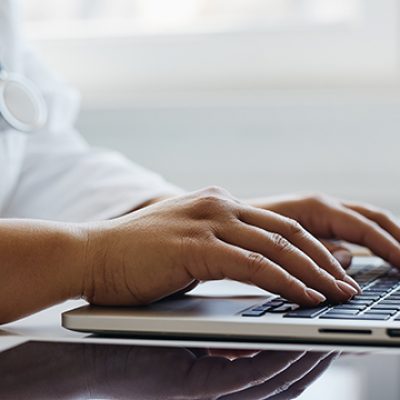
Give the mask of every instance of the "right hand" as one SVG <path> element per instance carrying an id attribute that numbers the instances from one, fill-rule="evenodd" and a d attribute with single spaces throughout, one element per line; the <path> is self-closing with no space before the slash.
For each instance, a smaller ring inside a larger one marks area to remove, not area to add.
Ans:
<path id="1" fill-rule="evenodd" d="M 357 284 L 349 277 L 339 263 L 322 244 L 303 228 L 298 222 L 273 212 L 259 209 L 240 202 L 225 191 L 217 188 L 210 188 L 163 201 L 114 220 L 95 223 L 87 226 L 88 239 L 86 251 L 88 261 L 83 287 L 83 295 L 90 303 L 100 305 L 144 305 L 189 288 L 199 281 L 230 279 L 253 284 L 267 291 L 275 293 L 301 305 L 314 306 L 327 299 L 333 302 L 344 302 L 359 292 Z"/>

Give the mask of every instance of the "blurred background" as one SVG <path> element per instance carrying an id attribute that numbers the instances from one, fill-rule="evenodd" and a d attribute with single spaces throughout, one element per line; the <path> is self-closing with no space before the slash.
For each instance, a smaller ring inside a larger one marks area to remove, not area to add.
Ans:
<path id="1" fill-rule="evenodd" d="M 119 150 L 135 161 L 161 173 L 171 181 L 188 190 L 211 184 L 221 185 L 240 197 L 303 191 L 321 191 L 347 198 L 370 201 L 400 212 L 400 193 L 397 185 L 400 181 L 400 117 L 399 0 L 56 0 L 29 0 L 24 3 L 25 33 L 51 66 L 82 93 L 82 108 L 77 125 L 90 144 Z"/>
<path id="2" fill-rule="evenodd" d="M 321 191 L 346 198 L 369 201 L 400 213 L 400 56 L 400 0 L 51 0 L 26 0 L 24 9 L 26 34 L 50 65 L 82 93 L 82 107 L 77 126 L 90 143 L 119 150 L 135 161 L 157 171 L 185 189 L 194 189 L 211 184 L 218 184 L 243 197 L 291 192 Z M 377 366 L 366 362 L 361 369 L 345 359 L 327 373 L 300 398 L 309 399 L 375 399 L 381 396 L 382 383 L 367 385 L 364 381 Z M 396 367 L 387 364 L 386 398 L 395 398 Z M 325 391 L 333 381 L 337 387 L 335 393 Z"/>

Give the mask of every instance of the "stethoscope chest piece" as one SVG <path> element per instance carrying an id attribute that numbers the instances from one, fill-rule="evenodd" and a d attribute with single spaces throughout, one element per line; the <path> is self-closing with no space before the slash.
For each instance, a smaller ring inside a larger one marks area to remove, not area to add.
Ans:
<path id="1" fill-rule="evenodd" d="M 25 132 L 32 132 L 40 128 L 45 124 L 47 117 L 47 111 L 45 102 L 40 92 L 32 82 L 21 75 L 13 73 L 7 73 L 0 65 L 0 114 L 5 123 L 10 127 Z"/>

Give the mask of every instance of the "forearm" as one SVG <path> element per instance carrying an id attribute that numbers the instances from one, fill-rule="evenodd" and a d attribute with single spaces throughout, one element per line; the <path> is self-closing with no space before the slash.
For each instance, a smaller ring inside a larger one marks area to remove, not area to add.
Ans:
<path id="1" fill-rule="evenodd" d="M 7 323 L 68 299 L 80 297 L 85 293 L 85 283 L 94 277 L 90 276 L 92 263 L 88 261 L 88 254 L 95 258 L 97 251 L 87 252 L 87 245 L 88 225 L 60 223 L 35 220 L 19 219 L 0 219 L 0 324 Z M 150 200 L 137 208 L 143 208 L 167 198 L 163 197 Z M 134 208 L 131 212 L 138 210 Z"/>
<path id="2" fill-rule="evenodd" d="M 85 232 L 79 225 L 27 220 L 11 220 L 0 220 L 0 323 L 6 323 L 67 299 L 81 296 L 85 276 L 86 259 L 85 242 Z"/>

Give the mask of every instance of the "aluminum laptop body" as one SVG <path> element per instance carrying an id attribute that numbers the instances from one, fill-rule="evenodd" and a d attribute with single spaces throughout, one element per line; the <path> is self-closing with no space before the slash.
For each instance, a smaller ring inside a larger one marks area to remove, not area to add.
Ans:
<path id="1" fill-rule="evenodd" d="M 217 281 L 200 284 L 195 290 L 178 298 L 169 298 L 145 307 L 108 307 L 86 306 L 62 313 L 62 324 L 65 328 L 83 332 L 141 337 L 221 340 L 228 341 L 250 341 L 321 342 L 370 343 L 392 345 L 400 345 L 400 272 L 384 263 L 379 258 L 363 257 L 354 260 L 350 273 L 362 286 L 363 292 L 359 297 L 343 305 L 333 305 L 325 304 L 313 309 L 301 309 L 283 299 L 252 286 L 230 281 Z"/>

